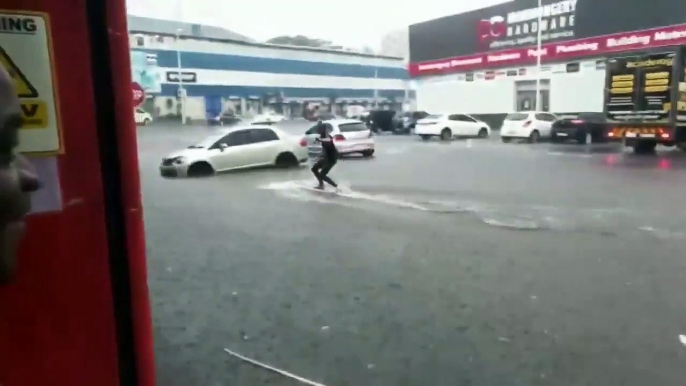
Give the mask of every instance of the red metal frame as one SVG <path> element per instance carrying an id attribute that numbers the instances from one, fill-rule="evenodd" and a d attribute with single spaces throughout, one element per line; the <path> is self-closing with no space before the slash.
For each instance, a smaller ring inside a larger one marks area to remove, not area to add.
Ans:
<path id="1" fill-rule="evenodd" d="M 61 212 L 31 216 L 27 219 L 28 233 L 20 252 L 17 279 L 14 284 L 0 288 L 0 384 L 7 386 L 62 385 L 119 385 L 122 378 L 120 364 L 123 354 L 119 349 L 122 339 L 133 339 L 137 385 L 154 386 L 152 331 L 147 289 L 143 223 L 139 185 L 135 126 L 133 122 L 128 38 L 124 0 L 106 0 L 109 41 L 92 42 L 89 30 L 88 2 L 97 0 L 74 0 L 67 3 L 59 0 L 5 0 L 3 9 L 45 12 L 50 18 L 64 152 L 57 157 L 64 207 Z M 106 92 L 113 92 L 116 102 L 116 142 L 121 173 L 121 202 L 113 209 L 105 199 L 99 144 L 97 112 L 102 106 L 97 105 L 94 96 L 103 85 L 94 86 L 91 43 L 106 45 L 110 50 L 112 84 Z M 116 335 L 121 321 L 115 318 L 114 304 L 120 295 L 112 284 L 112 260 L 108 212 L 120 211 L 125 223 L 124 238 L 130 288 L 130 304 L 133 336 L 124 337 Z"/>

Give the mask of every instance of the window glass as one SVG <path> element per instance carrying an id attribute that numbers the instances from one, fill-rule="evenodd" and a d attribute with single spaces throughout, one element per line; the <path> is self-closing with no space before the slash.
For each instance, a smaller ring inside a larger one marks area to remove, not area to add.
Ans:
<path id="1" fill-rule="evenodd" d="M 251 139 L 251 143 L 274 141 L 279 139 L 277 135 L 273 130 L 267 129 L 255 129 L 250 131 Z"/>
<path id="2" fill-rule="evenodd" d="M 338 126 L 341 133 L 349 132 L 356 132 L 367 131 L 368 129 L 364 123 L 358 122 L 360 123 L 354 123 L 342 124 Z"/>
<path id="3" fill-rule="evenodd" d="M 236 131 L 229 134 L 220 140 L 217 144 L 220 145 L 224 143 L 230 147 L 233 146 L 238 146 L 245 145 L 251 143 L 250 134 L 248 130 L 239 130 L 241 131 Z"/>
<path id="4" fill-rule="evenodd" d="M 588 113 L 580 113 L 578 114 L 578 118 L 590 121 L 605 121 L 606 117 L 603 113 L 594 112 L 590 112 Z"/>
<path id="5" fill-rule="evenodd" d="M 529 115 L 524 113 L 511 113 L 513 114 L 508 114 L 505 119 L 505 120 L 510 121 L 522 121 L 528 119 Z"/>

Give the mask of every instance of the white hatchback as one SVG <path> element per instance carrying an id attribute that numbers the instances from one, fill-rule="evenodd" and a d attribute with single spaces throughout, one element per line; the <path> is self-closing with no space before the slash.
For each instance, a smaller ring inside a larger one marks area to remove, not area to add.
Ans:
<path id="1" fill-rule="evenodd" d="M 366 157 L 372 157 L 375 151 L 375 143 L 371 131 L 364 122 L 358 120 L 346 119 L 332 119 L 323 122 L 326 126 L 334 141 L 336 148 L 341 155 L 345 155 L 358 153 Z M 314 125 L 304 134 L 308 145 L 308 152 L 312 155 L 317 155 L 321 153 L 321 144 L 316 141 L 319 136 L 318 131 L 318 125 Z"/>
<path id="2" fill-rule="evenodd" d="M 414 131 L 416 135 L 419 135 L 422 139 L 427 140 L 433 137 L 439 137 L 443 140 L 449 140 L 455 137 L 472 137 L 489 138 L 491 130 L 489 125 L 482 121 L 478 120 L 471 116 L 466 114 L 431 114 L 424 118 L 417 121 Z"/>
<path id="3" fill-rule="evenodd" d="M 552 125 L 558 118 L 553 114 L 545 112 L 525 112 L 527 111 L 508 114 L 505 119 L 501 131 L 501 138 L 503 142 L 508 143 L 515 139 L 526 139 L 531 143 L 536 143 L 542 138 L 550 138 Z"/>
<path id="4" fill-rule="evenodd" d="M 296 166 L 308 160 L 307 147 L 307 142 L 268 125 L 253 125 L 248 127 L 243 126 L 221 131 L 216 135 L 212 136 L 197 144 L 170 155 L 163 159 L 160 169 L 161 175 L 165 177 L 206 176 L 219 172 L 246 168 L 272 165 L 282 167 Z"/>

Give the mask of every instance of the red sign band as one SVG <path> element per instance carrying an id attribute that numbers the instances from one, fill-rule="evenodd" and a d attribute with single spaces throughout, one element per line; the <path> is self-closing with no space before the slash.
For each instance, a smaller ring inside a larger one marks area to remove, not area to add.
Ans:
<path id="1" fill-rule="evenodd" d="M 410 63 L 409 70 L 410 76 L 415 77 L 468 71 L 487 68 L 525 65 L 535 63 L 540 53 L 542 62 L 546 62 L 586 57 L 601 56 L 610 53 L 638 50 L 673 45 L 686 44 L 686 24 L 664 27 L 640 31 L 614 34 L 542 45 L 540 52 L 534 47 L 488 52 L 478 54 L 424 62 Z"/>

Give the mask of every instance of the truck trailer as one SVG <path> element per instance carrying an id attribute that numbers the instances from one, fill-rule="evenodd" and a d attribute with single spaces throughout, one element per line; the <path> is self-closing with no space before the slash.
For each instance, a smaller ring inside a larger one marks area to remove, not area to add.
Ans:
<path id="1" fill-rule="evenodd" d="M 610 140 L 622 141 L 625 145 L 633 148 L 636 153 L 653 153 L 658 144 L 666 146 L 676 146 L 686 152 L 686 46 L 674 46 L 652 51 L 608 58 L 606 69 L 605 112 L 607 116 L 609 129 L 607 135 Z"/>

